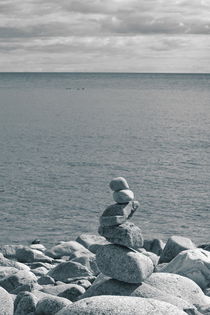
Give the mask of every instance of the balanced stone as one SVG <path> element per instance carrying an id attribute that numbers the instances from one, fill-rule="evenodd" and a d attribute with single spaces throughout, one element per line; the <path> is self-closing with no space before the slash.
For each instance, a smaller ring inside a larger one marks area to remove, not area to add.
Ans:
<path id="1" fill-rule="evenodd" d="M 131 222 L 126 222 L 122 224 L 117 226 L 100 226 L 98 230 L 99 234 L 105 237 L 111 243 L 120 245 L 135 249 L 139 248 L 143 246 L 143 237 L 141 231 L 141 229 Z"/>
<path id="2" fill-rule="evenodd" d="M 144 280 L 151 275 L 154 269 L 153 264 L 150 258 L 138 252 L 130 250 L 127 248 L 122 246 L 111 244 L 107 244 L 109 245 L 104 245 L 99 248 L 96 254 L 96 259 L 98 267 L 103 274 L 117 280 L 129 283 L 140 283 Z"/>
<path id="3" fill-rule="evenodd" d="M 125 204 L 118 204 L 120 203 L 114 204 L 112 205 L 105 209 L 105 210 L 100 218 L 100 225 L 103 226 L 108 226 L 119 225 L 123 223 L 128 219 L 132 217 L 133 213 L 136 211 L 139 206 L 139 202 L 137 201 L 130 201 L 129 203 Z"/>
<path id="4" fill-rule="evenodd" d="M 125 189 L 129 189 L 128 183 L 127 182 L 125 178 L 121 177 L 119 177 L 112 179 L 112 180 L 109 185 L 111 189 L 111 190 L 116 191 L 122 190 Z"/>
<path id="5" fill-rule="evenodd" d="M 134 194 L 131 190 L 127 189 L 123 189 L 125 190 L 115 191 L 114 190 L 113 197 L 114 201 L 121 204 L 128 203 L 130 201 L 134 200 Z"/>

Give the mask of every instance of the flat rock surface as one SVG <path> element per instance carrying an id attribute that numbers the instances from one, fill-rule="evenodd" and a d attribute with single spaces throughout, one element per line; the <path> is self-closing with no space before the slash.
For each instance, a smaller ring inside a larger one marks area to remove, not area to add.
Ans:
<path id="1" fill-rule="evenodd" d="M 114 279 L 130 283 L 140 283 L 145 280 L 149 276 L 150 276 L 154 269 L 151 259 L 140 253 L 130 250 L 125 247 L 112 244 L 101 246 L 98 250 L 96 254 L 96 259 L 98 267 L 102 273 Z"/>
<path id="2" fill-rule="evenodd" d="M 95 297 L 87 298 L 79 301 L 61 310 L 57 315 L 120 315 L 130 315 L 128 314 L 137 315 L 161 315 L 165 314 L 170 315 L 186 315 L 186 313 L 171 304 L 153 299 L 147 299 L 135 297 L 113 296 L 97 296 Z"/>
<path id="3" fill-rule="evenodd" d="M 125 246 L 133 249 L 137 249 L 143 246 L 144 241 L 142 236 L 141 229 L 133 223 L 131 222 L 126 222 L 120 225 L 108 227 L 109 226 L 100 226 L 98 230 L 99 234 L 103 236 L 110 242 L 114 244 Z"/>

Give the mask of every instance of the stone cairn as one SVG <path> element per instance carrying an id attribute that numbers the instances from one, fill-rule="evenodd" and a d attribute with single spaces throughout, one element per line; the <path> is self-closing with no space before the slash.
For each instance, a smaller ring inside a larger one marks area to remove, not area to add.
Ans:
<path id="1" fill-rule="evenodd" d="M 139 207 L 139 202 L 134 200 L 134 193 L 129 188 L 127 181 L 122 176 L 114 179 L 110 182 L 110 187 L 113 192 L 113 198 L 116 203 L 109 206 L 103 213 L 100 218 L 100 225 L 98 231 L 101 236 L 105 237 L 109 243 L 103 245 L 97 250 L 96 259 L 99 270 L 105 275 L 114 279 L 128 283 L 140 283 L 150 276 L 154 269 L 153 261 L 141 251 L 144 242 L 141 229 L 133 223 L 128 221 Z"/>

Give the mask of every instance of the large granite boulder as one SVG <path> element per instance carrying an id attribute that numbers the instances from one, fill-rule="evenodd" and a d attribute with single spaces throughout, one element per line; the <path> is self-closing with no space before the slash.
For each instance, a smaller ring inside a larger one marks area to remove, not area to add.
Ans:
<path id="1" fill-rule="evenodd" d="M 141 229 L 131 222 L 126 222 L 122 224 L 117 226 L 100 226 L 98 230 L 99 234 L 103 236 L 110 242 L 114 244 L 116 244 L 128 247 L 133 249 L 137 249 L 143 246 L 143 237 L 141 231 Z"/>
<path id="2" fill-rule="evenodd" d="M 132 217 L 133 213 L 137 210 L 139 206 L 139 202 L 137 201 L 130 201 L 129 203 L 121 204 L 117 203 L 107 207 L 100 218 L 100 225 L 103 226 L 113 226 L 122 224 L 122 223 L 126 222 L 126 220 Z"/>
<path id="3" fill-rule="evenodd" d="M 77 262 L 68 261 L 66 262 L 61 263 L 49 271 L 48 274 L 50 276 L 57 281 L 58 281 L 68 282 L 68 278 L 73 279 L 73 278 L 77 279 L 81 277 L 84 277 L 93 276 L 92 272 L 85 266 Z"/>
<path id="4" fill-rule="evenodd" d="M 29 292 L 22 294 L 21 299 L 19 296 L 18 299 L 20 300 L 16 301 L 16 308 L 14 314 L 15 315 L 24 315 L 29 314 L 33 312 L 35 312 L 37 301 L 38 303 L 38 299 L 31 293 Z"/>
<path id="5" fill-rule="evenodd" d="M 0 287 L 0 314 L 3 315 L 13 315 L 14 308 L 13 304 L 13 300 L 9 293 L 3 288 Z"/>
<path id="6" fill-rule="evenodd" d="M 89 250 L 79 243 L 75 241 L 70 241 L 68 242 L 63 242 L 60 244 L 53 247 L 49 250 L 46 253 L 46 255 L 57 259 L 63 257 L 63 256 L 67 256 L 71 258 L 75 257 L 75 252 L 79 252 L 85 254 L 89 254 L 90 252 Z"/>
<path id="7" fill-rule="evenodd" d="M 175 257 L 182 251 L 189 249 L 193 249 L 197 247 L 196 246 L 189 238 L 187 238 L 179 236 L 173 236 L 169 238 L 166 244 L 160 257 L 159 263 L 169 262 Z"/>
<path id="8" fill-rule="evenodd" d="M 161 291 L 181 298 L 187 301 L 191 304 L 201 305 L 208 304 L 210 303 L 210 298 L 205 295 L 201 289 L 195 282 L 190 279 L 177 274 L 156 272 L 158 273 L 153 273 L 150 277 L 145 280 L 145 283 L 150 285 L 155 288 L 159 289 Z"/>
<path id="9" fill-rule="evenodd" d="M 140 283 L 150 276 L 154 269 L 153 264 L 150 258 L 138 252 L 134 251 L 122 246 L 111 244 L 100 247 L 96 254 L 96 259 L 98 267 L 102 273 L 114 279 L 130 283 Z"/>
<path id="10" fill-rule="evenodd" d="M 111 190 L 116 191 L 124 190 L 125 189 L 129 189 L 129 186 L 125 178 L 121 177 L 117 177 L 117 178 L 112 179 L 109 185 L 111 189 Z"/>
<path id="11" fill-rule="evenodd" d="M 186 315 L 186 313 L 171 304 L 153 299 L 147 299 L 135 297 L 115 296 L 96 296 L 81 300 L 70 305 L 60 311 L 55 315 L 85 315 L 89 314 L 100 315 L 125 315 L 129 314 L 136 315 L 149 315 L 153 314 L 157 315 L 161 315 L 165 314 L 170 315 Z"/>
<path id="12" fill-rule="evenodd" d="M 112 279 L 101 274 L 98 278 L 92 285 L 83 295 L 78 298 L 82 299 L 93 296 L 106 295 L 130 296 L 146 298 L 152 298 L 169 303 L 177 307 L 182 310 L 195 310 L 195 307 L 190 303 L 176 296 L 162 291 L 150 285 L 145 283 L 137 284 L 130 284 L 120 281 Z"/>
<path id="13" fill-rule="evenodd" d="M 176 256 L 170 263 L 163 267 L 160 271 L 163 272 L 178 274 L 184 276 L 193 280 L 194 281 L 203 289 L 210 285 L 210 252 L 204 250 L 200 248 L 195 249 L 183 251 Z"/>

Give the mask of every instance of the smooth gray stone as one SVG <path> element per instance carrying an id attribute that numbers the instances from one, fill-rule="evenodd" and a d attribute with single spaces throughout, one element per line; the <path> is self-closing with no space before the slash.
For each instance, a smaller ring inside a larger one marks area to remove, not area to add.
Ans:
<path id="1" fill-rule="evenodd" d="M 117 178 L 112 179 L 109 185 L 111 189 L 111 190 L 116 191 L 122 190 L 125 189 L 129 189 L 128 183 L 127 182 L 125 178 L 121 177 L 117 177 Z"/>
<path id="2" fill-rule="evenodd" d="M 160 270 L 160 272 L 165 272 L 170 273 L 179 274 L 188 278 L 194 281 L 195 282 L 203 289 L 207 288 L 210 283 L 210 252 L 204 250 L 200 248 L 194 248 L 196 249 L 187 250 L 180 252 L 173 260 Z"/>
<path id="3" fill-rule="evenodd" d="M 42 292 L 49 294 L 63 297 L 67 298 L 68 297 L 61 295 L 67 290 L 69 290 L 69 292 L 72 292 L 72 297 L 76 297 L 84 293 L 85 291 L 86 290 L 82 287 L 76 284 L 62 284 L 58 285 L 49 285 L 43 286 Z"/>
<path id="4" fill-rule="evenodd" d="M 196 246 L 189 238 L 187 238 L 180 236 L 173 236 L 168 239 L 168 240 L 160 257 L 159 263 L 168 262 L 169 262 L 175 257 L 182 251 L 189 249 L 193 249 L 197 247 Z"/>
<path id="5" fill-rule="evenodd" d="M 106 245 L 100 247 L 96 254 L 96 259 L 98 267 L 102 273 L 112 278 L 129 283 L 140 283 L 145 280 L 149 276 L 150 276 L 154 269 L 153 264 L 150 258 L 138 252 L 127 249 L 129 248 L 117 245 L 112 244 Z"/>
<path id="6" fill-rule="evenodd" d="M 72 302 L 67 299 L 61 297 L 53 296 L 49 296 L 51 295 L 47 296 L 38 301 L 36 308 L 35 314 L 38 315 L 53 315 L 60 311 L 63 308 L 71 304 Z"/>
<path id="7" fill-rule="evenodd" d="M 210 303 L 210 298 L 205 295 L 201 289 L 195 282 L 190 279 L 180 275 L 171 273 L 167 273 L 155 272 L 149 277 L 144 282 L 158 289 L 163 292 L 180 297 L 185 300 L 192 304 L 202 305 Z"/>
<path id="8" fill-rule="evenodd" d="M 60 258 L 64 256 L 67 256 L 71 258 L 75 257 L 74 254 L 76 252 L 87 253 L 91 252 L 81 244 L 76 241 L 70 241 L 68 242 L 63 242 L 60 244 L 54 246 L 49 250 L 45 253 L 51 257 L 56 258 Z"/>
<path id="9" fill-rule="evenodd" d="M 0 281 L 0 286 L 2 287 L 9 292 L 11 292 L 17 288 L 18 286 L 25 285 L 32 285 L 37 282 L 37 278 L 32 272 L 25 270 L 17 270 L 17 272 L 5 278 Z"/>
<path id="10" fill-rule="evenodd" d="M 19 270 L 30 270 L 30 268 L 26 265 L 22 263 L 14 261 L 15 260 L 11 260 L 4 257 L 2 253 L 0 253 L 0 266 L 11 267 L 13 267 Z"/>
<path id="11" fill-rule="evenodd" d="M 139 202 L 137 201 L 130 201 L 129 203 L 125 204 L 121 204 L 117 203 L 112 205 L 105 209 L 105 210 L 99 220 L 100 220 L 100 226 L 110 226 L 119 225 L 123 223 L 128 219 L 132 217 L 132 216 L 139 206 Z"/>
<path id="12" fill-rule="evenodd" d="M 41 285 L 55 284 L 55 280 L 51 277 L 48 275 L 45 275 L 41 276 L 38 280 L 38 284 Z"/>
<path id="13" fill-rule="evenodd" d="M 124 190 L 116 191 L 113 193 L 113 198 L 116 203 L 118 203 L 122 204 L 127 203 L 133 200 L 134 200 L 134 193 L 130 190 L 126 189 L 128 190 Z"/>
<path id="14" fill-rule="evenodd" d="M 98 275 L 100 271 L 99 270 L 96 262 L 96 258 L 95 254 L 92 254 L 92 256 L 84 256 L 76 257 L 71 260 L 73 262 L 77 262 L 81 264 L 87 268 L 87 269 L 91 271 L 94 276 L 96 276 Z"/>
<path id="15" fill-rule="evenodd" d="M 142 236 L 141 229 L 131 222 L 126 222 L 122 224 L 117 226 L 105 227 L 100 226 L 98 230 L 98 233 L 103 236 L 110 242 L 114 244 L 125 246 L 133 249 L 137 249 L 143 246 L 144 241 Z"/>
<path id="16" fill-rule="evenodd" d="M 183 310 L 186 309 L 195 310 L 194 306 L 188 302 L 182 299 L 171 294 L 168 294 L 159 290 L 159 289 L 155 288 L 150 285 L 145 283 L 137 284 L 130 284 L 103 276 L 98 282 L 96 280 L 93 284 L 79 299 L 82 299 L 93 296 L 106 295 L 130 296 L 146 298 L 152 298 L 169 303 Z"/>
<path id="17" fill-rule="evenodd" d="M 144 244 L 143 246 L 146 250 L 154 253 L 159 256 L 161 255 L 164 249 L 165 245 L 165 243 L 160 239 L 154 239 L 150 240 L 144 240 Z"/>
<path id="18" fill-rule="evenodd" d="M 118 296 L 113 296 L 97 296 L 84 299 L 74 303 L 63 309 L 55 315 L 106 315 L 130 315 L 128 314 L 137 315 L 153 315 L 151 314 L 160 315 L 166 314 L 169 315 L 186 315 L 186 313 L 171 304 L 153 299 L 148 299 L 136 297 Z"/>
<path id="19" fill-rule="evenodd" d="M 67 288 L 67 289 L 62 292 L 59 293 L 58 296 L 63 297 L 70 300 L 70 301 L 74 302 L 79 299 L 78 298 L 78 297 L 85 293 L 86 289 L 85 291 L 84 287 L 80 286 L 75 284 L 74 286 L 72 283 L 72 287 Z"/>
<path id="20" fill-rule="evenodd" d="M 13 300 L 9 293 L 3 288 L 0 287 L 0 314 L 5 315 L 13 315 L 14 308 L 13 304 Z"/>
<path id="21" fill-rule="evenodd" d="M 52 258 L 47 256 L 42 252 L 39 250 L 34 249 L 25 246 L 25 247 L 20 248 L 16 250 L 16 256 L 18 261 L 24 263 L 41 262 L 52 263 L 53 259 Z"/>
<path id="22" fill-rule="evenodd" d="M 49 271 L 48 274 L 50 276 L 56 280 L 57 281 L 59 281 L 68 282 L 69 277 L 70 279 L 75 278 L 75 279 L 88 277 L 89 276 L 93 276 L 92 272 L 85 266 L 77 262 L 67 261 L 68 262 L 61 263 L 54 268 Z"/>
<path id="23" fill-rule="evenodd" d="M 93 245 L 103 245 L 107 243 L 106 239 L 103 237 L 98 235 L 90 234 L 88 234 L 84 233 L 77 237 L 76 241 L 82 245 L 86 248 L 90 250 L 90 247 Z"/>

